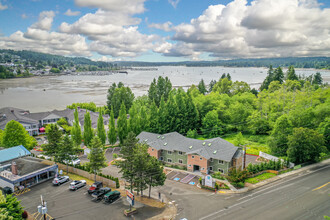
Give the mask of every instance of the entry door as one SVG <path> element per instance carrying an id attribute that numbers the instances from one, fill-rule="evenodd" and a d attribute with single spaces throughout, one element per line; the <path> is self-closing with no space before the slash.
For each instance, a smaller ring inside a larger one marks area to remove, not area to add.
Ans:
<path id="1" fill-rule="evenodd" d="M 200 166 L 196 165 L 194 165 L 194 171 L 200 171 Z"/>

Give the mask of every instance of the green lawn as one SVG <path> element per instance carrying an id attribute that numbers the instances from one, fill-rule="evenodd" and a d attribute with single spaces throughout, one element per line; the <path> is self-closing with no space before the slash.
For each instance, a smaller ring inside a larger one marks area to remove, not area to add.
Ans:
<path id="1" fill-rule="evenodd" d="M 246 181 L 245 182 L 253 184 L 255 184 L 262 181 L 273 177 L 277 175 L 273 173 L 265 173 L 260 175 L 259 175 L 255 177 L 246 179 Z"/>

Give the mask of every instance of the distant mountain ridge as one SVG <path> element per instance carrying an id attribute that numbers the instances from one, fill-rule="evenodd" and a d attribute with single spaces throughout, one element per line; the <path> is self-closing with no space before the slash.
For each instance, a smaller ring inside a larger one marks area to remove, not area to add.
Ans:
<path id="1" fill-rule="evenodd" d="M 206 61 L 194 61 L 172 62 L 153 62 L 131 61 L 121 61 L 111 62 L 97 61 L 93 61 L 87 58 L 81 57 L 68 57 L 24 50 L 20 51 L 1 49 L 0 54 L 2 54 L 2 60 L 6 60 L 4 58 L 5 54 L 17 56 L 31 63 L 45 62 L 52 63 L 58 65 L 70 64 L 77 65 L 92 65 L 103 68 L 105 67 L 120 66 L 132 67 L 133 66 L 137 67 L 156 66 L 189 66 L 193 67 L 202 66 L 215 66 L 238 67 L 268 67 L 271 65 L 275 67 L 281 66 L 286 67 L 292 65 L 296 68 L 305 68 L 326 69 L 330 69 L 330 57 L 295 57 L 273 58 L 261 58 L 239 59 L 226 60 Z"/>

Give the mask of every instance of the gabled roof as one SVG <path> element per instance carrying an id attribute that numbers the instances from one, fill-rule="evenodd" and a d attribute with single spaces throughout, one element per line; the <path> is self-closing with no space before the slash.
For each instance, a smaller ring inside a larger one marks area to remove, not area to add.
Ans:
<path id="1" fill-rule="evenodd" d="M 20 145 L 18 146 L 9 148 L 2 150 L 0 150 L 0 163 L 14 159 L 24 156 L 31 155 L 31 154 L 24 146 Z"/>
<path id="2" fill-rule="evenodd" d="M 216 138 L 205 140 L 199 140 L 186 137 L 176 132 L 167 133 L 162 135 L 148 132 L 141 132 L 137 137 L 140 143 L 145 143 L 154 148 L 158 150 L 179 151 L 185 152 L 187 154 L 197 154 L 207 159 L 212 158 L 229 162 L 234 156 L 239 148 L 227 141 L 218 137 Z"/>
<path id="3" fill-rule="evenodd" d="M 0 129 L 4 129 L 7 123 L 12 120 L 18 121 L 18 122 L 26 124 L 38 124 L 38 121 L 33 119 L 29 117 L 29 111 L 21 109 L 10 107 L 0 108 Z"/>

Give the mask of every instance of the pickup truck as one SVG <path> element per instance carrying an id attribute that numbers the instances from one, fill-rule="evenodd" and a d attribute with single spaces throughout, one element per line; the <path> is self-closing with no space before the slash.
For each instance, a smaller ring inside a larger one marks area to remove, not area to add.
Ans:
<path id="1" fill-rule="evenodd" d="M 103 199 L 104 195 L 109 192 L 111 192 L 111 188 L 105 187 L 97 191 L 92 194 L 93 200 L 99 200 Z"/>
<path id="2" fill-rule="evenodd" d="M 98 181 L 98 182 L 93 183 L 89 189 L 88 188 L 88 193 L 91 194 L 97 191 L 101 188 L 103 187 L 103 183 Z"/>

